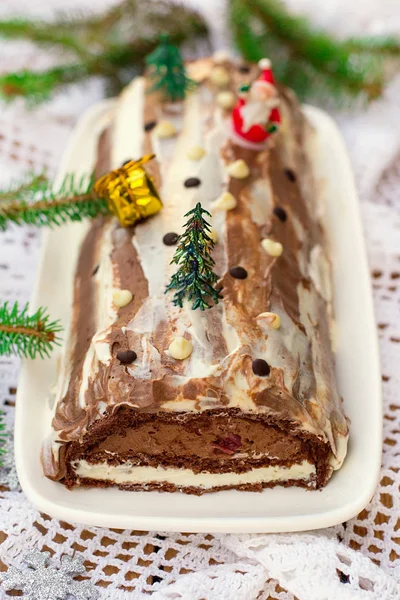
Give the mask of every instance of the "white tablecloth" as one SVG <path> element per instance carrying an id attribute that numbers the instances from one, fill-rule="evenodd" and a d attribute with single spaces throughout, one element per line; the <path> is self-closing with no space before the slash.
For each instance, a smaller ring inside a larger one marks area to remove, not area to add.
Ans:
<path id="1" fill-rule="evenodd" d="M 400 104 L 398 100 L 400 83 L 398 79 L 391 83 L 384 98 L 361 113 L 337 116 L 348 145 L 362 202 L 362 211 L 371 267 L 381 350 L 385 408 L 383 465 L 379 487 L 372 501 L 362 513 L 347 523 L 317 533 L 261 536 L 222 536 L 134 532 L 70 525 L 39 514 L 19 490 L 0 494 L 0 569 L 21 565 L 23 554 L 30 548 L 51 549 L 56 564 L 62 554 L 82 553 L 92 581 L 98 585 L 103 599 L 134 600 L 140 598 L 201 600 L 293 599 L 295 595 L 301 600 L 394 600 L 400 597 L 400 306 Z M 32 168 L 54 174 L 70 131 L 84 108 L 103 96 L 103 83 L 92 81 L 79 87 L 75 86 L 58 95 L 53 101 L 30 113 L 19 100 L 9 108 L 0 104 L 0 185 Z M 400 31 L 400 8 L 395 0 L 367 0 L 357 3 L 340 0 L 290 0 L 290 6 L 313 15 L 321 25 L 333 27 L 338 33 Z M 30 228 L 11 228 L 0 236 L 0 300 L 28 300 L 33 284 L 41 233 Z M 0 43 L 0 71 L 33 66 L 44 67 L 55 61 L 55 55 L 36 48 L 28 42 Z M 19 364 L 17 359 L 0 358 L 0 403 L 11 429 Z M 0 16 L 13 13 L 51 15 L 55 9 L 65 9 L 65 0 L 4 0 L 0 5 Z M 226 33 L 222 18 L 223 1 L 202 0 L 202 10 L 213 19 L 214 45 L 221 47 Z M 86 0 L 85 5 L 99 9 L 112 2 L 105 0 Z M 81 0 L 69 0 L 67 8 L 81 8 Z M 0 598 L 7 597 L 0 589 Z"/>

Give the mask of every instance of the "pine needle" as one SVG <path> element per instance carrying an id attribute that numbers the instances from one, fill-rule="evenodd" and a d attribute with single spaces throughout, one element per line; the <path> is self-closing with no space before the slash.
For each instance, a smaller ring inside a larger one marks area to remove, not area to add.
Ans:
<path id="1" fill-rule="evenodd" d="M 0 203 L 0 230 L 5 230 L 10 222 L 20 225 L 25 224 L 37 226 L 47 226 L 58 225 L 72 221 L 81 221 L 86 218 L 93 218 L 99 215 L 109 214 L 107 201 L 96 196 L 93 191 L 94 177 L 83 176 L 79 178 L 72 174 L 67 175 L 59 188 L 55 188 L 53 183 L 40 181 L 35 185 L 24 189 L 23 195 L 16 199 L 5 203 Z"/>
<path id="2" fill-rule="evenodd" d="M 29 305 L 27 304 L 21 309 L 16 301 L 12 307 L 7 302 L 0 306 L 0 355 L 10 356 L 15 355 L 28 358 L 34 358 L 38 355 L 42 358 L 49 356 L 53 346 L 60 344 L 60 339 L 57 334 L 63 330 L 59 321 L 52 321 L 44 308 L 39 308 L 36 312 L 31 315 L 28 314 Z"/>
<path id="3" fill-rule="evenodd" d="M 7 189 L 0 189 L 0 203 L 24 198 L 25 195 L 30 195 L 32 188 L 39 192 L 44 190 L 47 184 L 47 178 L 43 173 L 41 174 L 27 173 L 22 181 L 12 183 Z"/>

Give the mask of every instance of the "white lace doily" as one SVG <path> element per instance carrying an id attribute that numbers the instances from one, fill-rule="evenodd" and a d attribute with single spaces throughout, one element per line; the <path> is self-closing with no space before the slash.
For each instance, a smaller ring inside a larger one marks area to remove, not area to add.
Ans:
<path id="1" fill-rule="evenodd" d="M 150 597 L 156 600 L 294 600 L 396 600 L 400 597 L 400 215 L 400 104 L 397 99 L 400 81 L 393 81 L 385 98 L 360 115 L 340 116 L 339 121 L 347 141 L 361 195 L 363 219 L 369 254 L 380 340 L 385 409 L 383 463 L 379 487 L 371 503 L 355 518 L 336 527 L 315 533 L 249 536 L 154 533 L 115 530 L 71 525 L 37 513 L 20 491 L 0 493 L 0 572 L 12 565 L 19 567 L 26 550 L 34 547 L 51 552 L 57 562 L 62 554 L 81 553 L 93 583 L 98 586 L 104 600 L 136 600 Z M 84 108 L 101 97 L 104 88 L 99 81 L 93 81 L 82 87 L 75 87 L 57 96 L 55 100 L 33 112 L 27 112 L 20 102 L 0 110 L 0 186 L 30 168 L 40 171 L 45 167 L 54 174 L 71 128 Z M 0 236 L 0 300 L 28 300 L 32 288 L 40 235 L 35 229 L 11 228 Z M 400 29 L 400 10 L 393 0 L 369 0 L 365 5 L 371 12 L 355 12 L 353 30 L 386 31 L 388 22 Z M 0 71 L 23 66 L 45 66 L 55 59 L 27 43 L 0 44 Z M 7 424 L 11 429 L 18 373 L 18 359 L 0 358 L 0 408 L 5 411 Z M 0 16 L 16 11 L 45 14 L 57 7 L 65 7 L 65 1 L 14 0 L 0 5 Z M 343 18 L 350 18 L 344 7 L 350 4 L 344 0 L 318 1 L 319 21 L 325 25 L 334 5 L 343 7 Z M 307 11 L 318 0 L 290 0 L 290 5 Z M 85 2 L 99 9 L 109 1 Z M 336 12 L 333 24 L 340 30 L 340 20 Z M 212 13 L 211 0 L 204 6 L 208 14 Z M 70 4 L 80 8 L 82 2 L 75 0 Z M 0 587 L 0 598 L 8 597 Z"/>

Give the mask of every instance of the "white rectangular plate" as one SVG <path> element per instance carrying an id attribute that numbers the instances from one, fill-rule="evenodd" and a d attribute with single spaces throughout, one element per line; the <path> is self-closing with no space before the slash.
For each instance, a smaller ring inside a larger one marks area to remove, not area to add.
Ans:
<path id="1" fill-rule="evenodd" d="M 198 532 L 283 532 L 315 529 L 330 526 L 349 519 L 365 507 L 374 493 L 380 469 L 382 437 L 382 403 L 377 341 L 370 282 L 357 197 L 349 162 L 342 139 L 332 119 L 323 112 L 312 107 L 305 107 L 304 111 L 316 130 L 313 158 L 316 177 L 323 191 L 322 200 L 333 257 L 337 330 L 337 375 L 347 414 L 352 421 L 348 456 L 343 466 L 322 491 L 314 492 L 296 488 L 265 489 L 262 493 L 224 491 L 197 497 L 179 493 L 129 492 L 116 489 L 76 489 L 69 491 L 62 485 L 49 480 L 43 476 L 40 460 L 41 444 L 50 432 L 52 412 L 49 399 L 49 388 L 54 384 L 60 352 L 56 351 L 49 360 L 24 361 L 18 391 L 15 438 L 17 468 L 22 487 L 28 498 L 42 511 L 65 521 L 127 529 Z M 68 326 L 72 296 L 73 273 L 80 240 L 89 224 L 71 224 L 45 233 L 33 305 L 47 305 L 51 315 Z M 60 175 L 68 171 L 86 172 L 93 168 L 99 132 L 112 117 L 113 101 L 105 101 L 90 109 L 82 119 L 71 140 Z"/>

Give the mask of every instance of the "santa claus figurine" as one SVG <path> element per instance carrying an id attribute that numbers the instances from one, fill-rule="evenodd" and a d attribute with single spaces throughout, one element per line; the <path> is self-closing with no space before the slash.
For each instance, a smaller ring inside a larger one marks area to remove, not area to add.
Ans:
<path id="1" fill-rule="evenodd" d="M 279 100 L 271 67 L 271 63 L 269 59 L 263 57 L 258 64 L 262 72 L 257 80 L 250 85 L 242 86 L 239 92 L 239 99 L 232 112 L 232 117 L 233 137 L 236 143 L 246 147 L 257 149 L 261 149 L 265 148 L 269 137 L 278 129 L 281 119 L 280 113 L 278 108 Z"/>

